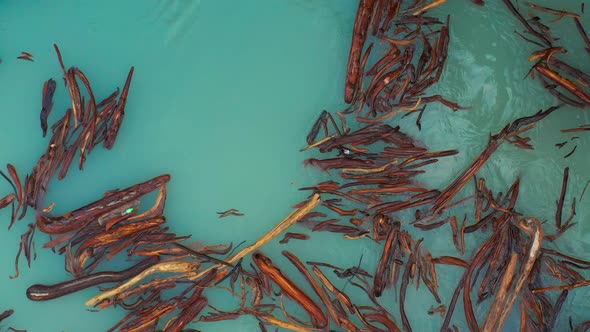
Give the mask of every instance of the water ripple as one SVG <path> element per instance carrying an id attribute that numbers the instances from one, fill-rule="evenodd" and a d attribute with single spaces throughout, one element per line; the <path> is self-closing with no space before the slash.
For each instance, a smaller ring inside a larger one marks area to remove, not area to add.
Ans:
<path id="1" fill-rule="evenodd" d="M 162 25 L 166 31 L 164 43 L 167 46 L 175 45 L 182 42 L 184 37 L 191 31 L 198 19 L 202 2 L 201 0 L 164 0 L 159 2 L 152 12 L 152 19 L 154 23 L 158 23 Z"/>

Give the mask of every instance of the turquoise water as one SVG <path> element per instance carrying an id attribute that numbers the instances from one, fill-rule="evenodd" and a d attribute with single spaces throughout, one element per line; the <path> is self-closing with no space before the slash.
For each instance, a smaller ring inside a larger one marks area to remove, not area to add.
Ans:
<path id="1" fill-rule="evenodd" d="M 64 181 L 53 181 L 48 201 L 56 201 L 55 213 L 66 212 L 96 199 L 109 189 L 126 187 L 163 173 L 171 173 L 166 212 L 171 229 L 178 234 L 192 234 L 194 240 L 214 244 L 255 240 L 292 211 L 290 207 L 307 196 L 296 189 L 318 182 L 327 176 L 303 167 L 301 162 L 315 154 L 298 152 L 305 144 L 305 134 L 322 109 L 335 111 L 343 107 L 343 83 L 357 2 L 340 0 L 240 1 L 201 0 L 123 1 L 0 1 L 0 90 L 3 119 L 0 123 L 0 159 L 16 166 L 22 176 L 31 170 L 49 142 L 41 137 L 39 115 L 43 82 L 53 77 L 58 83 L 52 119 L 57 119 L 70 104 L 52 44 L 59 44 L 66 66 L 80 67 L 90 80 L 98 100 L 123 85 L 129 66 L 136 66 L 122 131 L 112 152 L 97 148 L 89 157 L 83 172 L 72 169 Z M 447 66 L 440 83 L 432 91 L 473 109 L 454 113 L 444 107 L 432 106 L 425 112 L 420 133 L 411 118 L 390 120 L 434 150 L 459 149 L 461 153 L 430 166 L 422 180 L 433 186 L 445 186 L 483 150 L 489 134 L 499 131 L 506 123 L 556 103 L 537 81 L 522 80 L 530 66 L 527 59 L 533 49 L 512 32 L 522 28 L 500 2 L 491 1 L 483 8 L 466 1 L 453 0 L 432 12 L 438 16 L 451 14 L 451 44 Z M 508 145 L 502 147 L 481 171 L 493 190 L 505 191 L 518 175 L 521 179 L 520 211 L 552 222 L 565 165 L 570 167 L 570 188 L 566 207 L 574 195 L 578 198 L 590 173 L 587 154 L 590 138 L 581 132 L 576 153 L 566 159 L 562 158 L 573 146 L 572 142 L 559 151 L 554 145 L 573 136 L 558 131 L 590 122 L 588 112 L 564 107 L 550 116 L 529 133 L 536 150 L 524 151 Z M 15 314 L 2 325 L 34 331 L 105 331 L 124 315 L 124 310 L 110 309 L 96 313 L 87 311 L 84 302 L 98 292 L 92 289 L 49 302 L 33 303 L 25 298 L 25 288 L 34 283 L 55 283 L 69 278 L 63 267 L 63 258 L 40 248 L 47 238 L 37 234 L 38 258 L 29 269 L 21 263 L 21 277 L 11 280 L 20 235 L 33 220 L 32 212 L 9 232 L 0 231 L 0 279 L 0 310 L 15 308 Z M 313 233 L 308 241 L 293 241 L 283 246 L 274 241 L 261 250 L 297 281 L 302 281 L 279 252 L 285 248 L 305 260 L 326 261 L 346 268 L 355 265 L 363 254 L 363 268 L 373 272 L 382 249 L 368 240 L 349 241 L 336 234 Z M 590 248 L 587 197 L 578 206 L 576 221 L 580 223 L 554 246 L 562 251 L 584 257 Z M 415 330 L 438 330 L 443 319 L 425 314 L 435 303 L 423 287 L 417 292 L 408 290 L 407 311 Z M 556 34 L 570 52 L 564 59 L 586 71 L 590 70 L 581 40 L 569 20 L 557 24 Z M 569 314 L 577 321 L 586 319 L 588 288 L 572 290 L 556 326 L 566 328 Z M 426 247 L 435 254 L 455 254 L 447 228 L 423 234 L 408 230 L 425 238 Z M 195 323 L 191 327 L 207 331 L 257 331 L 257 321 L 249 316 L 241 320 L 212 324 Z M 443 266 L 438 270 L 441 299 L 447 304 L 463 270 Z M 208 292 L 212 304 L 227 310 L 235 303 L 224 292 Z M 218 219 L 216 212 L 237 207 L 245 217 Z M 347 286 L 346 291 L 358 305 L 368 303 L 364 295 Z M 460 304 L 452 322 L 462 330 L 466 329 Z M 398 315 L 397 301 L 384 295 L 382 303 Z M 35 62 L 16 60 L 21 51 L 33 53 Z M 505 330 L 514 330 L 518 317 L 510 317 Z M 579 11 L 579 1 L 568 1 L 568 9 Z M 0 215 L 8 226 L 9 211 L 3 210 Z M 477 245 L 481 239 L 468 236 L 468 244 Z M 303 317 L 300 308 L 291 305 L 292 312 Z M 537 1 L 548 6 L 560 1 Z M 9 193 L 7 184 L 0 190 Z M 307 232 L 303 227 L 292 231 Z"/>

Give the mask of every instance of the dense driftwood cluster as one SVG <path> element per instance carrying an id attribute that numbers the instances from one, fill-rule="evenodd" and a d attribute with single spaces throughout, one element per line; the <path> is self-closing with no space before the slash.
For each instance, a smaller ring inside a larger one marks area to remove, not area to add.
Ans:
<path id="1" fill-rule="evenodd" d="M 66 69 L 57 45 L 56 49 L 72 105 L 50 128 L 47 122 L 57 84 L 52 78 L 45 83 L 42 94 L 41 129 L 52 134 L 48 148 L 23 183 L 12 164 L 3 175 L 15 191 L 0 200 L 0 208 L 12 206 L 10 226 L 25 216 L 28 208 L 34 210 L 36 220 L 22 236 L 16 263 L 16 278 L 21 253 L 29 265 L 35 257 L 34 238 L 37 230 L 52 237 L 44 246 L 64 256 L 66 269 L 73 279 L 53 285 L 31 285 L 26 294 L 31 301 L 50 300 L 105 283 L 118 283 L 85 303 L 96 308 L 121 307 L 129 313 L 110 331 L 189 331 L 186 326 L 193 321 L 208 322 L 235 319 L 245 314 L 256 317 L 263 332 L 269 325 L 297 331 L 317 331 L 335 328 L 351 331 L 413 331 L 405 306 L 406 297 L 422 282 L 437 303 L 423 314 L 443 316 L 440 331 L 459 330 L 452 322 L 455 307 L 461 298 L 467 324 L 472 331 L 499 331 L 519 298 L 522 331 L 551 331 L 570 290 L 590 284 L 580 271 L 590 268 L 589 262 L 547 247 L 574 225 L 576 198 L 564 217 L 569 169 L 564 170 L 562 189 L 557 201 L 554 226 L 518 212 L 519 178 L 505 192 L 494 193 L 477 173 L 505 142 L 523 150 L 534 148 L 524 133 L 559 108 L 560 104 L 515 120 L 490 137 L 482 153 L 445 188 L 430 188 L 415 179 L 441 158 L 457 154 L 458 150 L 430 151 L 421 142 L 386 122 L 398 115 L 417 113 L 417 126 L 428 103 L 438 102 L 454 110 L 468 109 L 439 95 L 430 95 L 427 89 L 438 82 L 444 70 L 450 42 L 450 18 L 443 22 L 425 14 L 446 1 L 361 0 L 354 25 L 344 95 L 349 107 L 335 115 L 323 110 L 307 136 L 307 149 L 326 156 L 306 159 L 305 164 L 339 177 L 301 189 L 312 192 L 306 200 L 294 206 L 295 210 L 256 242 L 236 252 L 239 245 L 205 245 L 170 232 L 164 212 L 170 175 L 164 174 L 124 189 L 111 190 L 94 202 L 60 216 L 51 214 L 54 203 L 47 205 L 45 198 L 52 177 L 64 178 L 77 155 L 80 170 L 92 150 L 99 144 L 112 149 L 124 117 L 133 71 L 132 67 L 123 88 L 97 103 L 88 78 L 76 67 Z M 297 223 L 302 231 L 339 233 L 348 240 L 374 241 L 382 245 L 375 271 L 364 270 L 361 263 L 348 269 L 325 262 L 303 262 L 296 254 L 283 250 L 284 259 L 270 260 L 260 247 L 284 233 L 281 243 L 311 239 L 307 233 L 285 232 Z M 545 49 L 534 54 L 535 70 L 558 101 L 578 107 L 586 106 L 586 74 L 555 57 L 565 50 L 553 46 L 554 39 L 539 19 L 525 20 L 509 0 L 506 5 L 524 25 L 529 36 Z M 449 245 L 456 248 L 457 256 L 439 256 L 429 251 L 426 237 L 412 237 L 408 228 L 426 233 L 448 225 Z M 451 299 L 440 297 L 437 269 L 438 265 L 450 265 L 465 270 Z M 205 292 L 211 288 L 225 290 L 240 300 L 239 307 L 229 311 L 211 306 Z M 372 305 L 357 305 L 339 284 L 339 279 L 363 291 Z M 297 269 L 314 293 L 308 293 L 279 268 L 290 263 Z M 104 271 L 104 262 L 120 256 L 126 257 L 132 266 L 122 271 Z M 563 17 L 572 17 L 583 33 L 577 14 L 529 4 L 531 8 Z M 289 314 L 285 301 L 295 302 L 310 315 L 307 320 Z M 473 202 L 473 216 L 455 216 L 453 207 Z M 487 239 L 473 248 L 467 248 L 465 237 L 476 233 Z M 146 195 L 157 190 L 157 199 L 143 212 L 139 206 Z M 490 308 L 485 315 L 477 316 L 475 308 L 488 300 Z M 457 200 L 456 197 L 472 181 L 473 194 Z M 398 313 L 387 310 L 381 302 L 395 299 Z M 590 327 L 590 322 L 583 322 L 574 329 L 582 332 Z M 234 209 L 218 213 L 222 216 L 242 214 Z M 550 291 L 561 291 L 555 302 L 546 294 Z M 0 315 L 0 322 L 13 313 L 9 309 Z M 578 84 L 563 77 L 564 73 L 574 77 Z M 554 279 L 559 285 L 545 284 Z"/>
<path id="2" fill-rule="evenodd" d="M 574 25 L 585 45 L 586 52 L 590 55 L 590 39 L 580 21 L 582 15 L 572 12 L 545 7 L 529 2 L 525 2 L 526 7 L 520 9 L 515 6 L 511 0 L 503 0 L 504 3 L 526 30 L 522 33 L 516 32 L 527 42 L 540 48 L 532 53 L 528 60 L 535 63 L 528 73 L 534 81 L 537 77 L 546 90 L 564 104 L 583 109 L 590 104 L 590 95 L 587 90 L 590 85 L 590 76 L 579 68 L 568 63 L 565 58 L 570 53 L 561 43 L 561 39 L 553 35 L 550 26 L 543 23 L 544 18 L 550 18 L 547 23 L 551 25 L 560 22 L 565 18 Z M 587 125 L 561 130 L 565 133 L 577 132 L 590 130 Z M 574 136 L 570 140 L 555 144 L 560 149 L 568 143 L 578 138 Z M 577 149 L 576 144 L 563 158 L 571 156 Z M 525 18 L 521 12 L 525 8 L 529 9 L 529 19 Z M 581 12 L 584 12 L 584 3 L 581 3 Z"/>

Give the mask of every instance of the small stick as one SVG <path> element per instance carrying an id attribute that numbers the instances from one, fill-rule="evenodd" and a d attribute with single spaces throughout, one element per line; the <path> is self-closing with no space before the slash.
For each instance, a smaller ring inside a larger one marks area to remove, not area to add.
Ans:
<path id="1" fill-rule="evenodd" d="M 580 19 L 582 17 L 579 15 L 571 12 L 560 10 L 553 9 L 551 8 L 538 5 L 528 2 L 526 2 L 526 6 L 527 5 L 531 8 L 541 11 L 557 15 L 564 16 L 568 16 L 574 18 Z"/>
<path id="2" fill-rule="evenodd" d="M 280 244 L 284 244 L 288 243 L 290 239 L 305 240 L 309 239 L 309 236 L 305 234 L 288 232 L 288 233 L 285 234 L 284 238 L 280 241 L 279 242 Z"/>
<path id="3" fill-rule="evenodd" d="M 164 262 L 151 266 L 126 282 L 110 290 L 92 298 L 85 303 L 88 306 L 95 306 L 110 297 L 129 289 L 146 277 L 155 273 L 172 272 L 181 272 L 194 274 L 200 266 L 201 263 L 180 261 L 170 261 L 168 262 Z"/>
<path id="4" fill-rule="evenodd" d="M 564 157 L 564 159 L 569 157 L 570 156 L 576 151 L 577 147 L 577 145 L 575 145 L 573 149 L 567 154 Z"/>
<path id="5" fill-rule="evenodd" d="M 216 213 L 219 214 L 219 218 L 222 218 L 230 216 L 244 216 L 244 214 L 239 212 L 239 210 L 233 208 L 228 210 Z"/>
<path id="6" fill-rule="evenodd" d="M 562 285 L 549 286 L 541 288 L 533 289 L 530 291 L 534 294 L 535 294 L 548 291 L 557 290 L 571 290 L 580 287 L 582 287 L 590 285 L 590 280 L 585 280 L 580 282 L 572 284 Z"/>

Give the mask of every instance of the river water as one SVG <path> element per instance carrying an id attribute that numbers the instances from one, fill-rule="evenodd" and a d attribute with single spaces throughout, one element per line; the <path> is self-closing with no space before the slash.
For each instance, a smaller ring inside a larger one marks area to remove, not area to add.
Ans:
<path id="1" fill-rule="evenodd" d="M 107 190 L 126 187 L 163 173 L 171 174 L 166 213 L 171 230 L 208 244 L 252 242 L 291 212 L 291 206 L 307 197 L 299 188 L 328 178 L 316 170 L 303 167 L 303 160 L 315 154 L 298 152 L 305 144 L 305 135 L 321 110 L 336 111 L 343 108 L 343 89 L 352 28 L 358 1 L 347 0 L 234 1 L 230 0 L 28 1 L 0 0 L 0 87 L 2 120 L 0 124 L 0 160 L 14 164 L 23 176 L 32 169 L 48 143 L 38 126 L 43 82 L 53 77 L 58 83 L 52 121 L 61 116 L 70 103 L 52 44 L 59 44 L 66 66 L 78 66 L 88 77 L 99 100 L 123 85 L 130 66 L 136 66 L 125 119 L 113 151 L 97 148 L 88 159 L 84 171 L 72 170 L 64 181 L 53 181 L 48 200 L 57 202 L 54 212 L 66 212 L 101 197 Z M 460 153 L 427 167 L 422 181 L 433 187 L 444 187 L 483 150 L 489 136 L 513 120 L 557 103 L 535 80 L 523 79 L 531 65 L 527 60 L 534 49 L 513 32 L 522 28 L 501 2 L 489 0 L 485 7 L 474 6 L 469 0 L 451 0 L 431 12 L 436 17 L 451 15 L 451 39 L 448 62 L 441 81 L 431 90 L 472 109 L 453 112 L 441 106 L 428 107 L 419 132 L 412 117 L 389 119 L 389 123 L 416 137 L 432 150 L 458 149 Z M 552 224 L 565 166 L 570 166 L 570 187 L 565 206 L 580 194 L 590 174 L 587 152 L 590 147 L 590 134 L 563 134 L 558 130 L 590 123 L 588 111 L 564 107 L 540 122 L 529 134 L 536 150 L 523 150 L 504 144 L 479 173 L 495 191 L 505 191 L 518 176 L 521 182 L 518 210 Z M 0 233 L 0 310 L 15 308 L 15 314 L 2 325 L 34 331 L 105 331 L 126 314 L 121 308 L 89 313 L 83 303 L 98 292 L 95 288 L 49 302 L 32 303 L 25 296 L 25 289 L 33 283 L 55 283 L 67 279 L 62 257 L 41 247 L 48 237 L 37 234 L 37 259 L 30 268 L 21 263 L 21 277 L 11 280 L 20 235 L 34 219 L 32 212 L 14 228 Z M 285 248 L 304 260 L 325 261 L 347 268 L 357 264 L 362 254 L 362 267 L 374 272 L 382 248 L 368 240 L 349 241 L 336 234 L 313 233 L 308 241 L 292 241 L 285 246 L 273 241 L 262 250 L 299 284 L 303 282 L 279 252 Z M 588 197 L 578 204 L 575 228 L 552 246 L 562 251 L 582 257 L 590 250 Z M 405 308 L 416 331 L 433 331 L 439 328 L 443 318 L 425 315 L 434 302 L 424 286 L 417 291 L 410 289 Z M 590 68 L 582 41 L 570 19 L 555 24 L 555 34 L 570 52 L 563 58 L 587 72 Z M 557 323 L 558 331 L 566 328 L 569 315 L 577 322 L 587 318 L 589 289 L 572 290 Z M 212 324 L 194 323 L 191 327 L 205 331 L 257 331 L 258 322 L 250 316 L 239 320 Z M 456 254 L 446 228 L 425 234 L 425 247 L 437 255 Z M 442 267 L 438 270 L 441 299 L 447 304 L 463 271 L 457 268 Z M 210 291 L 209 300 L 221 309 L 230 309 L 237 302 L 222 291 Z M 539 4 L 579 11 L 580 1 L 538 1 Z M 382 303 L 398 316 L 398 302 L 393 292 L 384 294 Z M 218 219 L 216 212 L 237 207 L 245 217 Z M 358 304 L 368 303 L 365 295 L 349 286 L 345 289 Z M 467 260 L 482 240 L 481 235 L 468 238 Z M 467 330 L 460 304 L 452 322 L 462 330 Z M 518 325 L 517 309 L 506 323 L 505 331 L 514 331 Z M 34 63 L 15 59 L 23 51 L 34 54 Z M 559 150 L 554 145 L 574 136 L 580 137 Z M 0 218 L 8 226 L 9 210 L 0 211 Z M 297 306 L 291 305 L 292 313 L 306 316 Z M 577 151 L 569 158 L 564 157 L 577 143 Z M 466 204 L 465 213 L 472 215 L 472 204 Z M 483 318 L 487 305 L 475 312 Z M 8 193 L 11 187 L 3 184 L 0 191 Z M 590 19 L 581 20 L 590 28 Z"/>

